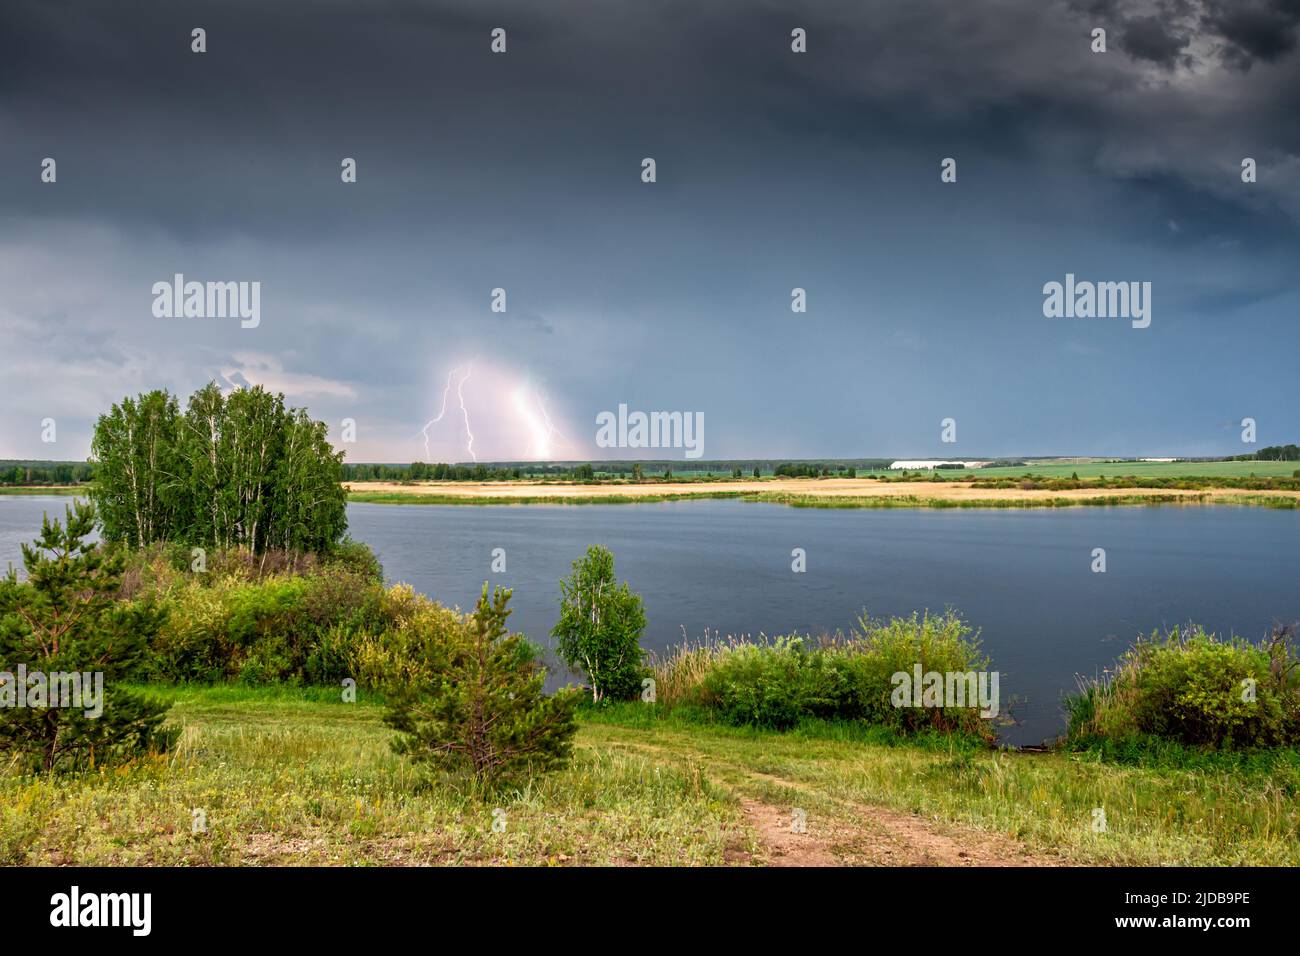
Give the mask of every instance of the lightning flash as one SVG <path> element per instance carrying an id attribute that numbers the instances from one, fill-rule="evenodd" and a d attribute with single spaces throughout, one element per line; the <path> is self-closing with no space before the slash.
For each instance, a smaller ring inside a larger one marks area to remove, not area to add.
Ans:
<path id="1" fill-rule="evenodd" d="M 505 418 L 499 423 L 517 442 L 521 438 L 529 443 L 529 457 L 539 460 L 552 459 L 557 439 L 563 444 L 566 440 L 553 421 L 540 392 L 526 378 L 507 393 L 510 405 L 502 409 Z M 473 462 L 478 463 L 474 433 L 464 387 L 474 371 L 474 362 L 454 366 L 447 376 L 438 413 L 426 422 L 420 431 L 423 441 L 425 462 L 431 462 L 430 440 L 432 428 L 446 418 L 450 405 L 450 396 L 454 388 L 466 435 L 466 453 Z M 488 368 L 489 392 L 496 392 L 498 388 L 509 389 L 510 379 L 518 380 L 517 376 L 500 369 Z M 512 450 L 506 457 L 513 457 L 519 453 Z M 511 423 L 510 410 L 514 412 L 515 422 Z M 478 407 L 480 425 L 483 409 Z"/>
<path id="2" fill-rule="evenodd" d="M 462 366 L 456 366 L 448 374 L 446 385 L 444 389 L 440 411 L 434 418 L 427 421 L 421 430 L 424 444 L 426 462 L 430 462 L 429 441 L 429 429 L 443 419 L 447 410 L 447 403 L 453 380 L 457 373 L 461 371 Z M 470 428 L 468 412 L 465 406 L 462 387 L 464 382 L 469 376 L 472 371 L 472 364 L 464 366 L 465 374 L 457 384 L 457 392 L 464 418 L 468 436 L 467 449 L 472 459 L 476 462 L 473 451 L 473 436 Z"/>

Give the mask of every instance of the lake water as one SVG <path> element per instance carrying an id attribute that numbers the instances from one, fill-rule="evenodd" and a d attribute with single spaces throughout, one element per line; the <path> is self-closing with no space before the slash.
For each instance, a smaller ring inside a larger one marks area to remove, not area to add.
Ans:
<path id="1" fill-rule="evenodd" d="M 813 633 L 849 628 L 864 608 L 875 617 L 955 607 L 977 628 L 1019 723 L 1002 734 L 1009 743 L 1035 743 L 1061 732 L 1061 693 L 1074 688 L 1076 674 L 1094 675 L 1113 661 L 1139 633 L 1191 620 L 1256 640 L 1276 621 L 1300 620 L 1300 512 L 1221 506 L 1001 510 L 805 509 L 730 501 L 686 501 L 644 505 L 520 506 L 436 506 L 349 504 L 350 533 L 375 548 L 391 581 L 405 581 L 443 603 L 472 606 L 485 580 L 514 588 L 512 626 L 545 645 L 558 612 L 558 581 L 589 544 L 604 544 L 615 553 L 617 574 L 643 596 L 649 623 L 643 645 L 657 652 L 701 635 Z M 35 536 L 43 509 L 62 514 L 64 499 L 0 496 L 0 567 L 19 560 L 18 543 Z M 1106 549 L 1107 573 L 1092 573 L 1092 550 Z M 794 547 L 807 553 L 806 573 L 790 571 Z M 490 572 L 494 548 L 505 549 L 506 572 Z"/>

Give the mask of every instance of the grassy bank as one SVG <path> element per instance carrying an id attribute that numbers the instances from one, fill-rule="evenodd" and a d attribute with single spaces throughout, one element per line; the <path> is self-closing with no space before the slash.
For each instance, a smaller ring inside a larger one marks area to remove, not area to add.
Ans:
<path id="1" fill-rule="evenodd" d="M 58 782 L 0 773 L 0 864 L 680 864 L 1045 862 L 1227 865 L 1300 863 L 1300 756 L 1289 750 L 1235 763 L 1174 759 L 1143 766 L 1100 763 L 1090 756 L 989 751 L 923 737 L 903 743 L 886 732 L 847 724 L 806 723 L 786 734 L 700 724 L 638 703 L 584 714 L 572 767 L 533 781 L 525 790 L 483 795 L 460 783 L 425 780 L 390 751 L 377 700 L 344 704 L 332 688 L 150 688 L 175 703 L 170 719 L 183 728 L 181 747 L 166 759 Z M 791 834 L 788 821 L 795 806 L 806 812 L 807 834 Z M 1092 831 L 1097 807 L 1106 811 L 1106 833 Z M 191 832 L 196 808 L 206 816 L 207 832 Z M 505 832 L 493 832 L 493 809 L 504 810 Z"/>

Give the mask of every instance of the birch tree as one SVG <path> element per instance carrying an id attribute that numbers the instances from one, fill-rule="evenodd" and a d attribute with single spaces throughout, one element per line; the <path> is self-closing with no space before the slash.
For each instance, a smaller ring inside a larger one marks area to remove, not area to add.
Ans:
<path id="1" fill-rule="evenodd" d="M 561 614 L 551 633 L 558 640 L 557 651 L 569 666 L 586 674 L 591 684 L 593 703 L 630 698 L 637 693 L 644 670 L 644 652 L 639 643 L 646 621 L 641 599 L 625 582 L 619 587 L 614 574 L 614 557 L 607 548 L 591 545 L 584 558 L 574 562 L 572 576 L 561 581 Z"/>

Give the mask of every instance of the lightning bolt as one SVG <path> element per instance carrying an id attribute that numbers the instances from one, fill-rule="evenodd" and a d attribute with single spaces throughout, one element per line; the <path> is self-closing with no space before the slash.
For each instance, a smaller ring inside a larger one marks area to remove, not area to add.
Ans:
<path id="1" fill-rule="evenodd" d="M 425 461 L 429 463 L 429 442 L 428 429 L 433 425 L 440 421 L 444 416 L 446 411 L 447 399 L 451 386 L 452 378 L 458 369 L 454 368 L 449 372 L 446 386 L 444 390 L 441 409 L 437 416 L 426 423 L 421 430 L 424 442 L 425 456 Z"/>
<path id="2" fill-rule="evenodd" d="M 541 412 L 545 425 L 547 429 L 548 443 L 551 438 L 558 435 L 562 441 L 567 441 L 564 435 L 558 431 L 551 419 L 547 410 L 543 399 L 540 393 L 535 391 L 534 395 L 538 407 Z"/>
<path id="3" fill-rule="evenodd" d="M 438 414 L 427 422 L 421 430 L 424 444 L 426 462 L 430 462 L 429 443 L 429 428 L 443 419 L 446 413 L 448 398 L 452 385 L 453 379 L 463 366 L 456 366 L 449 372 L 443 394 L 441 408 Z M 468 436 L 468 445 L 467 449 L 473 460 L 477 462 L 472 447 L 474 438 L 470 428 L 468 412 L 464 400 L 462 388 L 464 383 L 469 377 L 472 372 L 472 363 L 465 366 L 465 374 L 457 384 L 457 392 L 460 405 L 463 415 Z"/>
<path id="4" fill-rule="evenodd" d="M 467 441 L 467 449 L 473 461 L 477 464 L 477 458 L 473 450 L 473 445 L 474 437 L 470 427 L 469 416 L 465 404 L 462 390 L 464 382 L 469 378 L 472 371 L 472 364 L 467 369 L 465 376 L 460 381 L 457 387 L 457 391 L 461 409 L 463 414 L 465 426 L 468 438 Z"/>
<path id="5" fill-rule="evenodd" d="M 550 416 L 543 394 L 526 377 L 513 392 L 515 410 L 529 430 L 533 443 L 533 454 L 539 459 L 549 459 L 552 454 L 553 440 L 557 438 L 564 442 L 568 442 Z M 430 429 L 445 418 L 451 406 L 449 401 L 453 385 L 466 433 L 466 452 L 473 462 L 479 463 L 474 446 L 476 439 L 472 426 L 463 388 L 473 373 L 475 359 L 450 369 L 444 386 L 440 409 L 436 416 L 427 421 L 420 431 L 424 445 L 424 460 L 430 463 Z M 489 382 L 493 381 L 492 376 L 493 369 L 489 367 Z"/>

